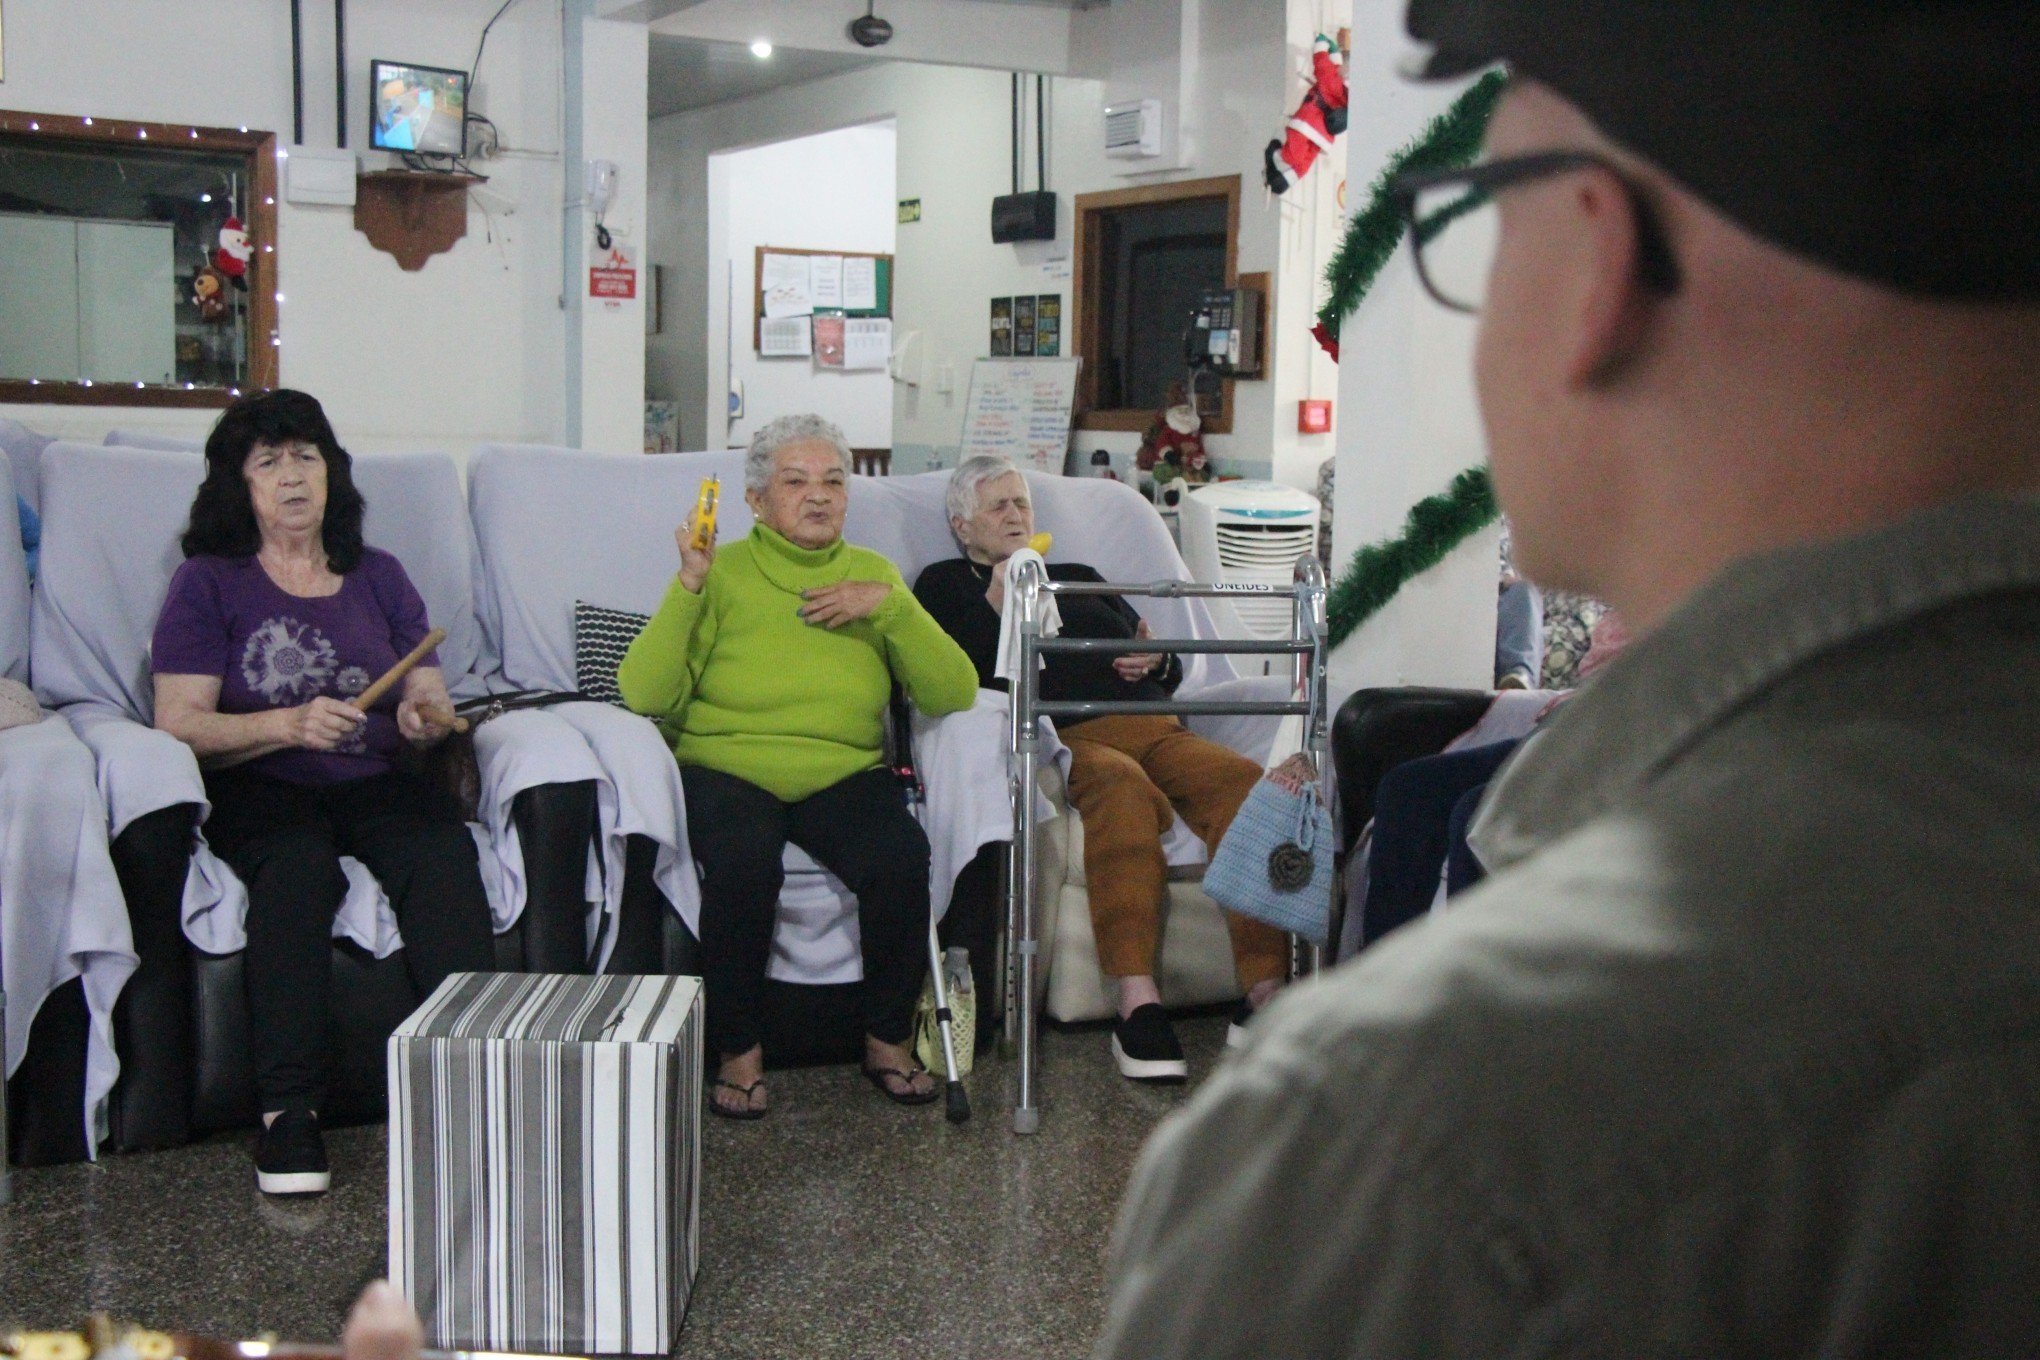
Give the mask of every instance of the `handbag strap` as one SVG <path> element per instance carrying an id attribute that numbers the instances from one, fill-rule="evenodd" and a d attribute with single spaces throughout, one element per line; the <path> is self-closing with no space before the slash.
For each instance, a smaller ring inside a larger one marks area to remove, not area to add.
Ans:
<path id="1" fill-rule="evenodd" d="M 572 691 L 518 690 L 478 696 L 455 705 L 455 712 L 461 716 L 471 718 L 471 726 L 477 727 L 507 712 L 548 707 L 570 702 L 600 702 L 581 692 Z"/>
<path id="2" fill-rule="evenodd" d="M 1298 847 L 1307 853 L 1314 853 L 1318 819 L 1313 815 L 1313 805 L 1319 803 L 1320 795 L 1316 783 L 1306 783 L 1296 800 L 1298 825 L 1294 840 Z"/>

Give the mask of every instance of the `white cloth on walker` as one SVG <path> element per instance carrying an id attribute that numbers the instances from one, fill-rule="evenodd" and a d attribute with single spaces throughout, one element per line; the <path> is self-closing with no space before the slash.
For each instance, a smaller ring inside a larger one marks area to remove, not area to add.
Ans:
<path id="1" fill-rule="evenodd" d="M 1019 671 L 1020 635 L 1015 591 L 1008 589 L 1004 592 L 994 677 L 1011 683 Z M 1044 590 L 1039 595 L 1039 636 L 1046 638 L 1058 636 L 1061 628 L 1061 617 L 1054 594 Z M 1018 562 L 1031 561 L 1041 565 L 1046 577 L 1046 565 L 1039 553 L 1030 548 L 1021 548 L 1007 560 L 1007 579 L 1010 583 Z M 1046 656 L 1038 656 L 1037 667 L 1046 668 Z"/>

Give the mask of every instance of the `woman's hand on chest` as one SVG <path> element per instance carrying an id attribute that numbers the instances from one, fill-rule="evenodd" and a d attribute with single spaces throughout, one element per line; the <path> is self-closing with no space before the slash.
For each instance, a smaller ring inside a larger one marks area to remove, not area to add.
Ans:
<path id="1" fill-rule="evenodd" d="M 808 590 L 802 593 L 803 603 L 799 611 L 800 617 L 807 623 L 833 630 L 871 615 L 886 602 L 895 587 L 886 582 L 848 580 L 832 585 Z"/>

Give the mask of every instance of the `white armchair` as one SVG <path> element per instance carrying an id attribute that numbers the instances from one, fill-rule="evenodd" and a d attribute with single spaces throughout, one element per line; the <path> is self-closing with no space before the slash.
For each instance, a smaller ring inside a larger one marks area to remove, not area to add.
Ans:
<path id="1" fill-rule="evenodd" d="M 0 966 L 5 968 L 5 1072 L 12 1078 L 29 1062 L 32 1037 L 36 1039 L 35 1082 L 16 1084 L 14 1121 L 21 1140 L 12 1153 L 31 1161 L 68 1160 L 93 1154 L 100 1137 L 106 1103 L 119 1071 L 113 1040 L 113 1008 L 137 964 L 125 907 L 109 852 L 106 824 L 91 754 L 61 717 L 50 713 L 41 720 L 0 731 Z M 9 511 L 0 541 L 0 676 L 29 682 L 31 596 L 18 535 L 12 532 L 13 483 L 9 461 L 0 458 L 0 501 Z M 45 1004 L 76 979 L 80 994 L 66 1003 L 75 1012 L 82 1000 L 83 1032 L 63 1024 L 56 1007 L 44 1017 Z"/>

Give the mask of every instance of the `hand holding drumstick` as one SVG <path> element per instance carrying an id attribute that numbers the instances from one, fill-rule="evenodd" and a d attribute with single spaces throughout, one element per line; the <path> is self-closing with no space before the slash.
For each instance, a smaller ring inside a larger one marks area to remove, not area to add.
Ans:
<path id="1" fill-rule="evenodd" d="M 455 714 L 438 668 L 419 668 L 419 662 L 447 637 L 444 629 L 434 628 L 405 656 L 355 698 L 354 706 L 365 713 L 400 681 L 407 681 L 405 695 L 397 710 L 397 721 L 401 734 L 415 745 L 432 745 L 450 733 L 467 730 L 468 722 Z"/>

